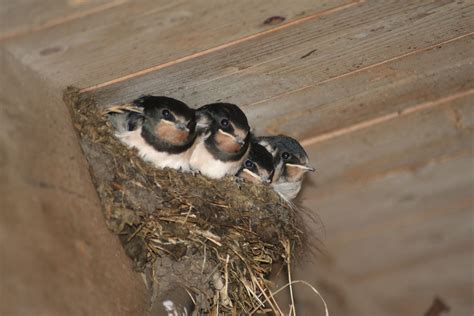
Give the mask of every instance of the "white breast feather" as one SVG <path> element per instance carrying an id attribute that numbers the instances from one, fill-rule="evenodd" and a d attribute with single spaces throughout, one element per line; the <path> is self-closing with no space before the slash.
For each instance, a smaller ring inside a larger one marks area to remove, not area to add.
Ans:
<path id="1" fill-rule="evenodd" d="M 298 194 L 301 188 L 302 182 L 303 181 L 300 181 L 296 182 L 291 182 L 273 183 L 272 186 L 276 192 L 280 194 L 283 198 L 287 200 L 291 200 L 295 198 Z"/>
<path id="2" fill-rule="evenodd" d="M 246 154 L 239 161 L 224 162 L 216 159 L 212 155 L 206 148 L 204 143 L 205 137 L 201 137 L 196 140 L 192 154 L 189 162 L 191 169 L 198 171 L 202 174 L 210 178 L 218 179 L 223 177 L 227 175 L 235 175 L 240 168 L 244 159 L 246 158 Z"/>
<path id="3" fill-rule="evenodd" d="M 189 160 L 191 153 L 192 147 L 183 153 L 177 154 L 171 154 L 158 151 L 146 142 L 141 135 L 141 128 L 133 131 L 118 132 L 114 135 L 130 148 L 136 148 L 140 157 L 144 160 L 151 163 L 158 168 L 166 168 L 179 169 L 183 171 L 190 171 Z"/>

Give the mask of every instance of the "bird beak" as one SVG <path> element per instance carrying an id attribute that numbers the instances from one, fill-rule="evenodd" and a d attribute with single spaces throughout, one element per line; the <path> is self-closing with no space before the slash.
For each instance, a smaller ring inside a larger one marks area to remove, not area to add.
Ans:
<path id="1" fill-rule="evenodd" d="M 186 126 L 188 125 L 182 122 L 178 122 L 176 125 L 177 128 L 181 130 L 183 130 L 189 132 L 189 128 Z"/>
<path id="2" fill-rule="evenodd" d="M 314 172 L 316 169 L 313 167 L 304 165 L 294 164 L 287 163 L 285 164 L 292 167 L 301 168 L 299 169 L 304 169 L 306 171 Z"/>
<path id="3" fill-rule="evenodd" d="M 245 140 L 242 139 L 238 137 L 235 138 L 236 143 L 242 146 L 245 145 Z"/>
<path id="4" fill-rule="evenodd" d="M 271 182 L 271 178 L 267 177 L 269 176 L 265 176 L 263 177 L 262 178 L 262 182 L 265 184 L 270 184 Z"/>
<path id="5" fill-rule="evenodd" d="M 305 166 L 307 170 L 311 172 L 315 172 L 316 170 L 314 167 L 310 166 Z"/>

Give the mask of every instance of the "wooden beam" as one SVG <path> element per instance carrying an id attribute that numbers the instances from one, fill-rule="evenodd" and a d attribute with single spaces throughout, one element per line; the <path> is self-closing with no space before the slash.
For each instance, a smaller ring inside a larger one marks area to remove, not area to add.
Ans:
<path id="1" fill-rule="evenodd" d="M 144 284 L 139 275 L 132 270 L 132 262 L 126 255 L 118 239 L 106 227 L 97 193 L 91 181 L 87 163 L 80 147 L 69 113 L 58 93 L 49 89 L 48 85 L 35 73 L 25 67 L 11 56 L 0 49 L 0 88 L 1 92 L 0 107 L 0 249 L 2 254 L 0 268 L 0 315 L 142 315 L 146 312 L 149 296 Z"/>

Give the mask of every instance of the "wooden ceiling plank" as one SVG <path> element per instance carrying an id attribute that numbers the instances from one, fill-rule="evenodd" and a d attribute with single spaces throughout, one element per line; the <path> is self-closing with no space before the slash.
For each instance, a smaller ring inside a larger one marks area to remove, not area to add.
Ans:
<path id="1" fill-rule="evenodd" d="M 301 140 L 306 145 L 335 137 L 372 124 L 377 124 L 410 113 L 418 107 L 420 111 L 429 106 L 436 106 L 451 99 L 474 94 L 474 79 L 472 75 L 474 68 L 474 57 L 469 52 L 474 50 L 474 35 L 432 49 L 417 55 L 413 55 L 334 81 L 313 87 L 304 91 L 259 104 L 245 109 L 255 127 L 255 131 L 260 134 L 273 134 L 286 133 Z M 362 124 L 362 126 L 351 127 L 356 124 Z"/>
<path id="2" fill-rule="evenodd" d="M 308 150 L 314 164 L 318 162 L 319 171 L 312 176 L 303 193 L 304 206 L 318 213 L 331 235 L 324 241 L 332 257 L 338 258 L 338 268 L 354 280 L 364 280 L 364 276 L 378 271 L 393 270 L 397 266 L 424 261 L 423 256 L 433 253 L 441 255 L 444 250 L 470 242 L 472 238 L 472 192 L 474 185 L 472 178 L 472 140 L 474 125 L 458 126 L 449 113 L 454 109 L 461 115 L 460 120 L 471 112 L 472 98 L 466 97 L 441 107 L 434 108 L 353 133 L 331 141 L 312 146 Z M 383 248 L 385 256 L 376 256 Z M 357 254 L 359 261 L 349 260 Z"/>
<path id="3" fill-rule="evenodd" d="M 126 0 L 56 0 L 36 1 L 32 0 L 14 1 L 2 0 L 0 4 L 0 42 L 8 40 L 31 33 L 43 30 L 69 22 L 116 7 L 126 2 Z"/>
<path id="4" fill-rule="evenodd" d="M 428 263 L 434 258 L 441 256 L 453 249 L 467 245 L 472 241 L 472 223 L 468 220 L 472 215 L 472 199 L 468 199 L 466 189 L 463 196 L 454 191 L 442 191 L 446 196 L 445 200 L 440 202 L 438 206 L 425 206 L 426 202 L 420 201 L 412 206 L 412 212 L 422 216 L 423 220 L 413 219 L 414 216 L 400 216 L 403 223 L 366 236 L 365 238 L 357 238 L 333 248 L 333 242 L 326 245 L 338 259 L 338 265 L 354 283 L 367 282 L 380 277 L 406 269 L 410 269 L 423 262 Z M 356 262 L 351 262 L 350 258 L 354 258 L 356 254 L 361 259 Z M 457 160 L 465 167 L 466 160 Z"/>
<path id="5" fill-rule="evenodd" d="M 385 311 L 384 315 L 390 316 L 407 315 L 423 315 L 431 305 L 435 297 L 439 297 L 450 309 L 447 315 L 454 316 L 469 315 L 474 309 L 474 303 L 472 299 L 472 256 L 473 250 L 472 244 L 454 248 L 432 258 L 427 258 L 427 261 L 406 269 L 383 275 L 364 284 L 364 290 L 372 294 L 373 299 L 379 302 Z M 454 231 L 457 227 L 451 227 Z"/>
<path id="6" fill-rule="evenodd" d="M 466 290 L 466 281 L 472 273 L 472 210 L 474 183 L 472 179 L 472 144 L 474 125 L 468 116 L 472 114 L 472 96 L 466 96 L 441 106 L 414 113 L 391 121 L 310 146 L 308 152 L 318 170 L 307 183 L 302 197 L 305 207 L 317 213 L 324 224 L 327 234 L 324 243 L 325 258 L 331 263 L 332 269 L 344 280 L 346 297 L 353 293 L 366 293 L 366 297 L 375 298 L 379 309 L 386 315 L 412 315 L 414 311 L 427 309 L 430 304 L 424 304 L 438 294 L 449 300 L 458 312 L 472 308 L 471 292 Z M 299 273 L 305 276 L 305 280 L 317 285 L 318 277 L 311 264 Z M 358 307 L 361 315 L 374 308 L 361 301 Z M 456 269 L 456 278 L 450 273 L 439 277 L 439 270 Z M 411 302 L 396 309 L 404 301 Z"/>
<path id="7" fill-rule="evenodd" d="M 351 4 L 352 0 L 327 0 L 315 2 L 311 0 L 287 1 L 280 0 L 262 1 L 256 10 L 254 1 L 249 0 L 237 1 L 226 0 L 167 1 L 146 0 L 148 1 L 132 1 L 97 16 L 92 16 L 69 23 L 67 28 L 53 28 L 8 42 L 7 49 L 24 63 L 29 65 L 56 86 L 74 85 L 84 88 L 128 75 L 145 69 L 204 51 L 256 34 L 280 27 L 287 23 L 291 24 L 298 20 L 304 20 L 309 16 L 318 16 L 319 12 L 324 12 L 336 7 Z M 50 47 L 60 47 L 55 53 L 45 56 L 39 53 Z M 273 22 L 265 23 L 270 17 L 282 17 L 271 20 L 281 22 L 280 26 Z"/>
<path id="8" fill-rule="evenodd" d="M 311 175 L 307 189 L 312 191 L 308 203 L 317 201 L 322 202 L 327 198 L 332 199 L 339 191 L 352 187 L 363 188 L 372 182 L 400 174 L 411 174 L 422 168 L 451 159 L 471 154 L 472 136 L 474 124 L 464 126 L 460 129 L 453 120 L 451 112 L 453 108 L 463 116 L 469 114 L 469 109 L 472 105 L 473 96 L 466 96 L 443 106 L 416 113 L 379 125 L 339 137 L 327 142 L 322 142 L 306 148 L 312 164 L 316 166 L 317 172 Z M 338 217 L 338 213 L 330 212 Z"/>
<path id="9" fill-rule="evenodd" d="M 366 2 L 329 15 L 318 18 L 257 39 L 247 41 L 235 46 L 168 67 L 130 80 L 99 89 L 94 94 L 101 104 L 111 104 L 130 100 L 147 93 L 167 95 L 181 99 L 192 106 L 196 106 L 215 101 L 229 101 L 246 107 L 264 100 L 316 85 L 331 78 L 412 52 L 421 52 L 426 48 L 431 48 L 472 32 L 471 22 L 474 18 L 474 10 L 469 10 L 468 5 L 452 2 L 417 2 L 405 3 L 384 1 L 373 3 Z"/>

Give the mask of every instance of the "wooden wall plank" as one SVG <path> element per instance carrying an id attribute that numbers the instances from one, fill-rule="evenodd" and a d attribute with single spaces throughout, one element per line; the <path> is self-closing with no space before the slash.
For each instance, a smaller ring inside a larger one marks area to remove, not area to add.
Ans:
<path id="1" fill-rule="evenodd" d="M 339 194 L 319 200 L 308 201 L 305 205 L 310 205 L 312 210 L 317 211 L 331 236 L 324 243 L 333 258 L 337 258 L 336 268 L 353 282 L 362 282 L 368 280 L 427 261 L 427 256 L 441 256 L 452 247 L 472 242 L 472 193 L 474 188 L 472 178 L 463 175 L 472 167 L 472 157 L 466 156 L 422 168 L 418 176 L 405 172 L 372 182 L 363 186 L 341 187 Z"/>
<path id="2" fill-rule="evenodd" d="M 254 1 L 247 0 L 241 1 L 220 0 L 176 1 L 171 2 L 163 0 L 157 1 L 131 1 L 126 4 L 98 15 L 79 20 L 69 24 L 67 28 L 55 28 L 10 42 L 7 47 L 14 54 L 27 64 L 57 85 L 61 86 L 72 84 L 81 87 L 85 87 L 96 84 L 164 63 L 171 62 L 179 58 L 234 41 L 263 31 L 267 31 L 298 20 L 350 2 L 349 0 L 329 0 L 319 1 L 303 0 L 292 2 L 279 0 L 261 1 L 257 8 Z M 280 25 L 265 25 L 264 21 L 273 16 L 281 16 L 286 18 Z M 55 53 L 45 56 L 39 53 L 49 47 L 60 47 Z"/>
<path id="3" fill-rule="evenodd" d="M 6 40 L 57 25 L 85 16 L 96 13 L 121 4 L 126 1 L 110 0 L 46 0 L 41 1 L 27 0 L 14 1 L 8 0 L 0 0 L 0 41 Z"/>
<path id="4" fill-rule="evenodd" d="M 375 218 L 367 219 L 372 224 L 362 224 L 358 227 L 346 225 L 346 230 L 341 232 L 341 237 L 335 230 L 332 239 L 326 245 L 338 258 L 338 266 L 353 283 L 364 283 L 392 273 L 411 268 L 423 262 L 428 263 L 434 257 L 442 256 L 451 249 L 471 243 L 473 229 L 471 220 L 473 198 L 470 196 L 474 189 L 473 182 L 457 176 L 457 181 L 449 180 L 449 185 L 441 185 L 442 181 L 450 172 L 459 175 L 466 168 L 472 165 L 472 158 L 462 157 L 441 163 L 432 169 L 425 168 L 420 179 L 434 182 L 430 187 L 434 192 L 427 194 L 413 193 L 413 200 L 397 201 L 386 199 L 385 204 L 392 204 L 392 214 L 388 214 L 386 206 L 380 204 L 381 199 L 374 196 L 372 203 L 379 203 L 381 210 Z M 372 216 L 363 211 L 362 203 L 352 200 L 354 207 L 350 210 L 362 217 Z M 407 188 L 418 188 L 420 181 L 403 179 Z M 394 178 L 380 183 L 394 189 Z M 372 194 L 378 192 L 375 188 L 371 187 Z M 401 197 L 396 192 L 393 197 Z M 399 191 L 409 194 L 398 187 Z M 363 195 L 363 201 L 368 202 Z M 356 257 L 361 259 L 351 260 Z M 346 196 L 352 196 L 348 192 Z"/>
<path id="5" fill-rule="evenodd" d="M 451 310 L 445 315 L 454 316 L 470 315 L 474 310 L 474 304 L 472 300 L 472 258 L 474 249 L 471 244 L 454 247 L 443 253 L 438 254 L 435 258 L 427 258 L 426 263 L 421 263 L 409 269 L 404 269 L 397 272 L 384 275 L 364 286 L 369 293 L 373 293 L 372 299 L 376 300 L 383 306 L 387 316 L 408 315 L 423 315 L 431 305 L 435 297 L 439 297 Z M 456 231 L 456 226 L 450 228 Z"/>
<path id="6" fill-rule="evenodd" d="M 473 95 L 469 95 L 431 109 L 377 125 L 321 143 L 308 147 L 308 152 L 315 165 L 324 165 L 324 169 L 315 174 L 314 184 L 318 187 L 319 197 L 333 194 L 336 187 L 347 181 L 354 183 L 362 183 L 388 175 L 392 172 L 407 170 L 417 171 L 416 169 L 431 161 L 437 161 L 473 152 L 470 139 L 474 125 L 471 118 L 470 123 L 460 127 L 453 119 L 453 108 L 461 115 L 460 120 L 469 121 L 464 118 L 469 116 L 474 99 Z M 345 150 L 340 148 L 350 148 L 350 154 Z M 358 145 L 354 146 L 355 141 Z"/>
<path id="7" fill-rule="evenodd" d="M 367 282 L 354 284 L 333 263 L 340 261 L 337 256 L 332 257 L 332 264 L 327 262 L 319 256 L 317 263 L 308 266 L 304 269 L 296 269 L 294 278 L 309 281 L 321 292 L 329 304 L 330 315 L 348 315 L 355 316 L 378 315 L 390 316 L 409 315 L 423 315 L 427 311 L 435 297 L 440 297 L 451 309 L 447 315 L 461 316 L 469 314 L 474 308 L 472 300 L 472 254 L 473 250 L 471 245 L 461 244 L 440 253 L 434 253 L 430 256 L 425 257 L 423 262 L 386 273 Z M 313 311 L 322 311 L 323 308 L 312 291 L 301 286 L 297 286 L 294 290 L 299 309 L 299 313 Z M 352 263 L 361 259 L 362 254 L 350 259 Z M 379 252 L 378 256 L 383 256 L 386 252 L 383 247 Z M 358 247 L 364 247 L 360 243 Z"/>
<path id="8" fill-rule="evenodd" d="M 439 297 L 450 307 L 450 311 L 446 315 L 460 316 L 469 315 L 474 308 L 472 297 L 472 246 L 462 244 L 434 257 L 426 258 L 427 261 L 411 267 L 383 275 L 378 278 L 365 283 L 353 285 L 345 279 L 343 273 L 320 258 L 316 264 L 304 270 L 296 270 L 295 278 L 310 280 L 323 295 L 328 302 L 330 315 L 347 315 L 356 316 L 379 315 L 388 316 L 411 315 L 423 315 L 431 305 L 435 297 Z M 319 315 L 323 312 L 323 307 L 317 299 L 312 291 L 301 286 L 295 286 L 294 291 L 297 299 L 298 313 L 304 312 Z M 353 261 L 358 260 L 359 256 L 351 259 Z"/>
<path id="9" fill-rule="evenodd" d="M 434 45 L 473 31 L 474 10 L 469 10 L 470 3 L 432 1 L 401 3 L 397 1 L 366 2 L 262 37 L 247 41 L 220 51 L 206 55 L 142 76 L 141 76 L 100 89 L 94 93 L 101 103 L 115 103 L 129 100 L 146 93 L 164 94 L 179 98 L 194 106 L 218 100 L 234 102 L 244 106 L 300 89 L 309 85 L 316 85 L 321 82 L 398 56 L 422 50 Z M 315 51 L 303 59 L 310 51 Z"/>
<path id="10" fill-rule="evenodd" d="M 474 71 L 474 56 L 468 52 L 474 50 L 474 35 L 436 47 L 427 51 L 412 55 L 347 76 L 294 93 L 271 100 L 246 108 L 246 112 L 255 122 L 259 122 L 255 132 L 263 134 L 272 134 L 287 133 L 296 138 L 303 139 L 329 132 L 364 121 L 376 118 L 409 108 L 425 102 L 434 102 L 443 97 L 465 92 L 474 87 L 474 79 L 472 75 Z"/>
<path id="11" fill-rule="evenodd" d="M 353 297 L 358 297 L 358 304 L 351 315 L 410 315 L 425 311 L 434 295 L 438 294 L 448 299 L 456 310 L 466 311 L 473 306 L 464 282 L 459 282 L 460 277 L 465 279 L 470 272 L 466 267 L 466 256 L 456 258 L 441 266 L 445 269 L 456 265 L 458 277 L 447 276 L 441 280 L 436 276 L 439 272 L 433 262 L 442 261 L 452 249 L 456 249 L 472 242 L 472 192 L 474 188 L 472 180 L 472 149 L 470 145 L 474 124 L 466 124 L 461 128 L 452 117 L 453 108 L 460 115 L 458 120 L 466 122 L 472 107 L 472 99 L 468 96 L 443 105 L 310 146 L 308 152 L 319 169 L 306 186 L 303 198 L 305 206 L 318 214 L 325 225 L 327 237 L 324 241 L 327 258 L 320 254 L 319 261 L 329 261 L 329 267 L 324 268 L 325 264 L 320 264 L 317 270 L 311 262 L 294 276 L 302 278 L 320 287 L 330 300 L 338 304 L 331 309 L 333 314 L 344 313 L 350 307 L 352 312 Z M 305 310 L 314 309 L 314 300 L 310 292 L 297 289 L 297 296 Z M 420 289 L 420 295 L 412 295 L 412 288 Z M 423 274 L 419 271 L 430 271 Z"/>
<path id="12" fill-rule="evenodd" d="M 320 216 L 327 232 L 325 243 L 326 259 L 332 272 L 337 274 L 342 280 L 339 290 L 349 297 L 355 293 L 367 293 L 361 299 L 356 315 L 369 315 L 374 309 L 364 298 L 376 303 L 384 315 L 422 315 L 428 308 L 435 295 L 439 295 L 452 304 L 456 315 L 473 308 L 469 284 L 466 280 L 472 273 L 472 213 L 474 181 L 472 142 L 474 127 L 471 117 L 473 100 L 472 96 L 466 96 L 445 104 L 396 119 L 310 146 L 308 151 L 319 171 L 312 176 L 303 193 L 304 205 Z M 331 296 L 337 295 L 329 277 L 320 276 L 311 262 L 298 272 L 298 276 L 317 285 L 322 284 Z M 305 294 L 297 291 L 297 297 L 302 296 L 307 308 L 310 303 Z M 448 269 L 456 269 L 455 273 L 448 273 L 440 278 L 439 273 Z"/>
<path id="13" fill-rule="evenodd" d="M 312 163 L 319 170 L 311 176 L 309 184 L 306 188 L 310 193 L 307 200 L 308 206 L 317 202 L 316 206 L 326 206 L 331 205 L 335 210 L 328 213 L 329 218 L 334 224 L 338 222 L 338 231 L 344 230 L 346 208 L 338 207 L 336 196 L 343 190 L 348 190 L 352 187 L 351 199 L 356 199 L 361 196 L 362 190 L 370 195 L 371 185 L 375 188 L 379 188 L 377 181 L 382 181 L 386 178 L 400 174 L 416 173 L 418 169 L 447 160 L 471 154 L 473 149 L 470 145 L 474 125 L 469 125 L 459 128 L 452 119 L 451 109 L 454 108 L 459 112 L 466 110 L 472 106 L 472 96 L 467 96 L 450 103 L 371 127 L 324 142 L 319 143 L 306 148 Z M 384 209 L 391 211 L 390 207 L 381 207 L 385 204 L 369 203 L 364 211 L 367 216 L 361 217 L 354 213 L 354 226 L 366 225 L 379 212 Z M 399 197 L 403 201 L 404 191 L 400 191 L 401 196 L 393 198 L 395 203 Z M 441 185 L 450 185 L 444 181 Z M 393 194 L 389 189 L 386 194 Z M 381 195 L 381 199 L 387 198 Z"/>
<path id="14" fill-rule="evenodd" d="M 312 162 L 319 170 L 309 180 L 303 192 L 303 204 L 321 217 L 327 232 L 325 243 L 326 255 L 316 269 L 311 262 L 306 268 L 298 268 L 296 277 L 315 283 L 322 280 L 323 296 L 328 293 L 332 315 L 422 315 L 435 294 L 445 297 L 456 315 L 473 309 L 468 278 L 472 273 L 472 243 L 472 193 L 474 188 L 472 162 L 474 119 L 473 111 L 474 95 L 473 63 L 474 13 L 472 1 L 425 1 L 421 2 L 328 0 L 316 3 L 309 0 L 293 2 L 274 0 L 259 3 L 259 10 L 255 10 L 254 1 L 137 1 L 117 0 L 105 3 L 121 4 L 95 15 L 80 12 L 92 12 L 103 3 L 98 0 L 80 7 L 86 11 L 64 11 L 66 1 L 39 16 L 27 30 L 16 16 L 11 26 L 17 37 L 4 41 L 3 46 L 22 63 L 53 85 L 56 95 L 64 85 L 72 84 L 87 88 L 103 105 L 130 100 L 144 93 L 164 94 L 180 98 L 194 106 L 217 100 L 235 102 L 243 106 L 258 133 L 287 133 L 305 140 Z M 278 14 L 287 19 L 278 25 L 263 25 L 264 20 Z M 52 21 L 64 21 L 63 27 L 40 27 Z M 297 293 L 300 302 L 314 304 L 314 295 L 309 299 Z M 21 110 L 27 111 L 28 103 L 22 103 Z M 319 227 L 313 225 L 311 233 L 316 234 Z M 36 27 L 36 33 L 25 34 Z M 335 133 L 346 128 L 348 133 Z M 85 0 L 69 0 L 78 4 Z M 307 310 L 314 312 L 312 304 Z"/>

